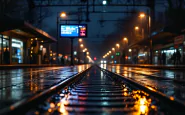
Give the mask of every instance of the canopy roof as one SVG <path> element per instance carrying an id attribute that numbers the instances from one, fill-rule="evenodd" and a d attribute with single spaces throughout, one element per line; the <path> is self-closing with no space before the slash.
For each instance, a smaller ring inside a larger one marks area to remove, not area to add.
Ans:
<path id="1" fill-rule="evenodd" d="M 42 30 L 37 28 L 26 22 L 22 20 L 10 18 L 11 17 L 5 16 L 7 17 L 0 17 L 0 34 L 6 35 L 9 36 L 23 39 L 32 38 L 38 38 L 46 42 L 56 42 L 57 40 L 53 37 L 51 36 L 47 33 Z"/>

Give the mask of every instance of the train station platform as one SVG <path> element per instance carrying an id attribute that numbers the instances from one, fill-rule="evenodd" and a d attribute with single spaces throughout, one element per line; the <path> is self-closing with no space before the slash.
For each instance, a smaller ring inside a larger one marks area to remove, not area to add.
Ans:
<path id="1" fill-rule="evenodd" d="M 4 64 L 6 65 L 0 65 L 0 70 L 5 69 L 13 69 L 26 68 L 34 68 L 45 67 L 49 67 L 60 66 L 62 65 L 52 64 L 39 64 L 41 65 L 35 64 L 6 64 L 8 65 Z"/>
<path id="2" fill-rule="evenodd" d="M 137 67 L 146 68 L 161 69 L 177 70 L 179 69 L 181 70 L 185 69 L 185 65 L 165 65 L 149 64 L 110 64 L 113 65 L 118 65 L 130 67 Z M 65 66 L 70 66 L 68 65 L 51 64 L 11 64 L 13 65 L 7 64 L 9 65 L 0 65 L 0 70 L 5 69 L 12 69 L 27 68 L 35 68 L 46 67 Z"/>
<path id="3" fill-rule="evenodd" d="M 163 69 L 176 70 L 180 70 L 178 69 L 182 70 L 185 69 L 185 65 L 166 65 L 152 64 L 113 64 L 116 65 L 120 65 L 130 67 L 137 67 L 148 68 L 159 69 Z"/>

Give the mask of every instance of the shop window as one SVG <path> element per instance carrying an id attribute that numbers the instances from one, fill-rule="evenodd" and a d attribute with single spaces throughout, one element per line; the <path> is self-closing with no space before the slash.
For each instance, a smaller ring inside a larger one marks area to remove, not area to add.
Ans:
<path id="1" fill-rule="evenodd" d="M 2 46 L 2 54 L 3 60 L 2 58 L 3 62 L 2 60 L 3 64 L 10 64 L 10 57 L 9 44 L 9 37 L 8 36 L 4 36 L 3 34 L 3 43 L 1 40 L 2 44 L 1 42 Z"/>
<path id="2" fill-rule="evenodd" d="M 12 39 L 12 63 L 15 63 L 13 64 L 18 63 L 23 63 L 23 42 L 19 40 L 15 39 Z"/>

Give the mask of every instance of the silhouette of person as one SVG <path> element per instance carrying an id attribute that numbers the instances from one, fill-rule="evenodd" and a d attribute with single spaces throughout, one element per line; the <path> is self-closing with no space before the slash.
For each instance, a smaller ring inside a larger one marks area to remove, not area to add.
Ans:
<path id="1" fill-rule="evenodd" d="M 6 44 L 6 48 L 3 56 L 5 64 L 10 64 L 10 52 L 8 50 L 8 46 Z"/>
<path id="2" fill-rule="evenodd" d="M 180 52 L 177 48 L 176 58 L 177 60 L 177 64 L 178 64 L 182 63 L 180 62 L 181 56 Z"/>
<path id="3" fill-rule="evenodd" d="M 64 57 L 62 55 L 61 60 L 61 65 L 65 64 L 64 63 Z"/>
<path id="4" fill-rule="evenodd" d="M 176 52 L 174 52 L 172 56 L 172 59 L 175 66 L 176 63 Z"/>

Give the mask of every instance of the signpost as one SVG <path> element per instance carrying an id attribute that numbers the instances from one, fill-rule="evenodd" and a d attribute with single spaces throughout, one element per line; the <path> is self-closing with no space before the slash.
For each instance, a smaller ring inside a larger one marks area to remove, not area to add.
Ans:
<path id="1" fill-rule="evenodd" d="M 87 37 L 87 25 L 85 24 L 61 24 L 60 27 L 60 37 L 63 38 L 70 38 L 71 40 L 71 65 L 74 65 L 74 61 L 73 63 L 74 60 L 73 51 L 74 53 L 73 48 L 73 40 L 74 38 L 78 38 L 81 37 L 79 38 Z"/>

